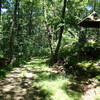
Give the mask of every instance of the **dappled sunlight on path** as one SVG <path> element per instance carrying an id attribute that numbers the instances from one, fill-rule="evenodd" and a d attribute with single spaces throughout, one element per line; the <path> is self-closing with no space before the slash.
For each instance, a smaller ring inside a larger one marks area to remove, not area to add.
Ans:
<path id="1" fill-rule="evenodd" d="M 31 61 L 26 63 L 26 65 L 22 65 L 21 67 L 17 68 L 13 68 L 13 70 L 8 73 L 5 78 L 6 79 L 0 80 L 0 100 L 83 100 L 95 100 L 94 98 L 97 93 L 99 96 L 100 92 L 100 88 L 98 87 L 91 89 L 90 89 L 83 94 L 83 93 L 77 83 L 70 78 L 61 75 L 60 69 L 62 69 L 62 66 L 59 66 L 59 69 L 55 67 L 53 68 L 49 68 L 46 64 L 45 60 L 37 59 L 32 59 Z M 77 89 L 73 89 L 72 86 L 77 86 Z M 75 85 L 72 84 L 75 83 Z M 86 86 L 88 86 L 87 84 Z M 96 94 L 95 93 L 96 91 Z"/>
<path id="2" fill-rule="evenodd" d="M 34 91 L 33 90 L 32 83 L 36 76 L 34 73 L 30 72 L 27 71 L 27 68 L 23 67 L 24 68 L 14 68 L 11 72 L 10 74 L 7 74 L 5 79 L 4 80 L 0 80 L 0 100 L 32 100 L 32 98 L 33 98 L 31 94 L 33 93 L 30 93 Z"/>
<path id="3" fill-rule="evenodd" d="M 89 90 L 85 92 L 86 93 L 82 96 L 82 100 L 100 100 L 100 87 L 96 87 L 96 88 L 89 89 Z"/>
<path id="4" fill-rule="evenodd" d="M 48 74 L 46 77 L 44 74 L 45 73 L 47 73 L 51 71 L 50 69 L 46 67 L 44 69 L 45 63 L 45 61 L 44 60 L 36 59 L 34 60 L 30 60 L 32 61 L 25 63 L 27 64 L 17 68 L 13 68 L 12 72 L 11 70 L 10 73 L 6 75 L 5 79 L 1 80 L 0 81 L 0 100 L 44 100 L 45 97 L 46 99 L 46 95 L 49 95 L 47 91 L 46 93 L 46 89 L 45 91 L 41 89 L 41 86 L 37 86 L 39 87 L 33 85 L 35 82 L 36 84 L 39 79 L 40 81 L 45 78 L 46 79 L 48 78 Z"/>

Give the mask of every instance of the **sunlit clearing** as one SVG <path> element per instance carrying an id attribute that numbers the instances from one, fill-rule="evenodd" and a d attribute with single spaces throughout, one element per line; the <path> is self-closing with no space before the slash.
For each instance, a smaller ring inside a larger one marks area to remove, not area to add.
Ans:
<path id="1" fill-rule="evenodd" d="M 42 87 L 43 90 L 48 91 L 53 95 L 50 96 L 51 100 L 74 100 L 74 97 L 73 96 L 71 97 L 68 93 L 67 95 L 67 91 L 66 93 L 62 87 L 66 84 L 66 87 L 68 83 L 69 84 L 70 83 L 69 79 L 63 77 L 59 77 L 55 80 L 47 80 L 41 81 L 37 84 L 38 83 L 33 83 L 33 85 L 38 87 Z M 75 96 L 73 92 L 72 95 L 73 95 Z"/>

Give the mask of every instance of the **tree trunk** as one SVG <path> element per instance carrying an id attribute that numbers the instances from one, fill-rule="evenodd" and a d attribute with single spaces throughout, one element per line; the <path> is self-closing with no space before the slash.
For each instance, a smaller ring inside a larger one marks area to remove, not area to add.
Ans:
<path id="1" fill-rule="evenodd" d="M 57 62 L 59 51 L 61 45 L 62 35 L 64 30 L 64 26 L 63 23 L 64 25 L 65 13 L 67 0 L 64 0 L 63 5 L 61 18 L 61 22 L 62 26 L 60 28 L 59 38 L 56 49 L 55 48 L 55 53 L 53 57 L 53 61 L 54 63 Z"/>
<path id="2" fill-rule="evenodd" d="M 33 10 L 32 9 L 33 7 L 31 2 L 30 4 L 31 8 L 30 6 L 28 17 L 29 16 L 28 29 L 29 36 L 30 35 L 32 35 L 32 25 L 33 27 L 32 22 L 32 16 Z"/>
<path id="3" fill-rule="evenodd" d="M 48 37 L 48 41 L 51 53 L 51 57 L 53 55 L 53 51 L 51 39 L 52 37 L 51 33 L 51 29 L 49 25 L 48 26 L 47 14 L 45 4 L 45 0 L 44 3 L 44 7 L 43 5 L 44 12 L 45 24 L 47 32 Z"/>
<path id="4" fill-rule="evenodd" d="M 48 39 L 50 49 L 51 53 L 51 57 L 53 55 L 53 51 L 51 39 L 52 39 L 51 30 L 50 26 L 47 25 L 46 27 L 47 27 Z"/>
<path id="5" fill-rule="evenodd" d="M 2 4 L 2 0 L 0 0 L 0 22 L 1 20 L 1 12 Z"/>
<path id="6" fill-rule="evenodd" d="M 96 29 L 96 40 L 99 44 L 100 40 L 100 30 L 98 29 Z"/>
<path id="7" fill-rule="evenodd" d="M 13 16 L 13 20 L 10 31 L 9 40 L 9 47 L 8 54 L 7 54 L 10 59 L 12 59 L 14 54 L 14 45 L 15 33 L 17 33 L 17 17 L 18 13 L 17 15 L 18 12 L 19 0 L 15 0 L 14 11 Z"/>

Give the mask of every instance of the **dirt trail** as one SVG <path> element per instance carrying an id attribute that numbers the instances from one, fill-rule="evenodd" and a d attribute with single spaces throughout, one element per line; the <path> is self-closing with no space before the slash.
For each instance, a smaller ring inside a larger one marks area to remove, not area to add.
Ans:
<path id="1" fill-rule="evenodd" d="M 15 68 L 9 73 L 11 74 L 7 74 L 4 80 L 0 80 L 0 100 L 42 100 L 37 96 L 36 95 L 36 90 L 39 88 L 33 87 L 33 82 L 36 82 L 37 78 L 38 80 L 38 75 L 35 73 L 33 72 L 37 70 L 42 70 L 38 67 L 33 69 L 32 67 L 28 67 L 30 68 L 23 66 L 25 67 Z M 100 87 L 95 87 L 97 88 L 88 89 L 90 90 L 86 91 L 82 97 L 82 100 L 96 100 L 94 99 L 96 95 L 100 95 Z"/>
<path id="2" fill-rule="evenodd" d="M 85 95 L 82 95 L 82 100 L 100 100 L 100 91 L 100 87 L 94 87 L 96 88 L 92 88 L 88 90 L 83 94 Z M 99 98 L 95 98 L 98 96 Z"/>
<path id="3" fill-rule="evenodd" d="M 5 79 L 4 80 L 0 80 L 0 100 L 33 100 L 33 98 L 32 94 L 34 94 L 34 88 L 32 86 L 32 82 L 34 82 L 36 76 L 35 74 L 31 72 L 31 68 L 30 71 L 30 73 L 27 68 L 23 67 L 24 68 L 15 68 L 9 73 L 11 74 L 7 74 Z"/>

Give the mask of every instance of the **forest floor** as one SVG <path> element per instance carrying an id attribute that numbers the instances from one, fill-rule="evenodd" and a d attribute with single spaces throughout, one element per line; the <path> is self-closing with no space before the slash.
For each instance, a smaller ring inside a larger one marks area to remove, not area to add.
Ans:
<path id="1" fill-rule="evenodd" d="M 99 83 L 94 79 L 96 81 L 94 81 L 89 84 L 85 82 L 83 85 L 83 83 L 79 83 L 73 78 L 74 77 L 70 75 L 64 76 L 59 74 L 55 68 L 51 68 L 46 64 L 46 60 L 48 59 L 42 59 L 34 58 L 32 59 L 24 65 L 21 65 L 21 67 L 14 68 L 8 73 L 4 79 L 0 80 L 0 100 L 100 100 L 100 88 L 97 84 Z"/>

